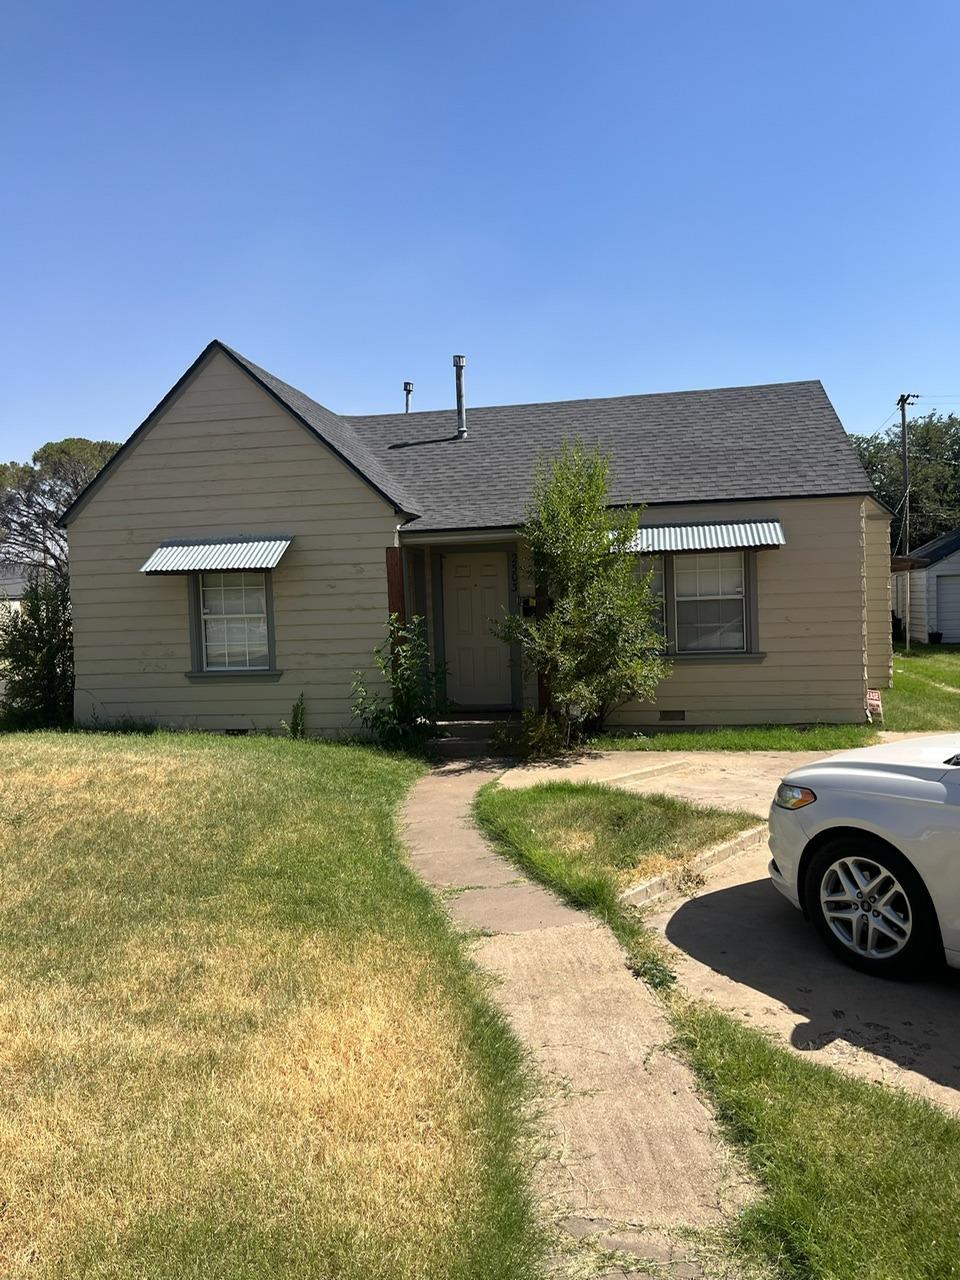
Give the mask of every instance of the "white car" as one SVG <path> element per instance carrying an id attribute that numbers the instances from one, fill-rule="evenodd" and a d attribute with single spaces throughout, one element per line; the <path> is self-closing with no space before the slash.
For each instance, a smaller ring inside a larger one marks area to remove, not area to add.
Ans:
<path id="1" fill-rule="evenodd" d="M 784 777 L 770 811 L 770 874 L 775 886 L 814 923 L 823 940 L 845 961 L 864 971 L 889 977 L 910 977 L 943 962 L 960 969 L 960 734 L 943 734 L 845 752 L 799 768 Z"/>

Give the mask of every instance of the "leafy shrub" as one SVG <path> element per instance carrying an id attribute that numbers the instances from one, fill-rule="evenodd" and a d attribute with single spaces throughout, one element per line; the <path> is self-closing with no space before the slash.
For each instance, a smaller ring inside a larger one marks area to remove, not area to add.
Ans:
<path id="1" fill-rule="evenodd" d="M 0 679 L 3 683 L 2 713 L 4 724 L 16 728 L 66 728 L 72 724 L 74 678 L 72 620 L 68 584 L 65 575 L 45 570 L 35 570 L 29 574 L 19 613 L 0 604 Z"/>
<path id="2" fill-rule="evenodd" d="M 428 741 L 439 735 L 438 721 L 443 709 L 444 671 L 432 665 L 427 641 L 426 620 L 421 616 L 415 616 L 405 623 L 397 613 L 390 615 L 387 640 L 374 651 L 374 662 L 389 687 L 389 695 L 369 690 L 364 672 L 356 671 L 352 688 L 354 717 L 382 744 L 393 749 L 422 750 Z"/>

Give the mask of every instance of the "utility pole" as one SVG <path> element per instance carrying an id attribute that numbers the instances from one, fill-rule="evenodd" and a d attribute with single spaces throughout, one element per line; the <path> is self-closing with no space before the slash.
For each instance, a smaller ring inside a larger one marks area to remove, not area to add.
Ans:
<path id="1" fill-rule="evenodd" d="M 904 497 L 903 502 L 902 533 L 900 541 L 900 553 L 905 556 L 909 556 L 910 542 L 910 473 L 907 416 L 907 408 L 919 398 L 915 393 L 902 393 L 898 398 L 897 402 L 901 415 L 901 453 Z M 904 626 L 906 651 L 910 650 L 910 590 L 911 580 L 909 566 L 905 575 L 906 591 Z"/>

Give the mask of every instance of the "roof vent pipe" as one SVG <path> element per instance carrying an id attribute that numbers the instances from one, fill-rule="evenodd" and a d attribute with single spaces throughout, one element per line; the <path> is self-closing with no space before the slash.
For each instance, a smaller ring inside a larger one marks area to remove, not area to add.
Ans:
<path id="1" fill-rule="evenodd" d="M 405 395 L 405 412 L 409 414 L 410 410 L 411 398 L 413 390 L 413 383 L 409 381 L 404 381 L 403 388 Z"/>
<path id="2" fill-rule="evenodd" d="M 467 435 L 465 402 L 464 397 L 464 369 L 467 358 L 463 355 L 453 355 L 453 364 L 455 369 L 456 387 L 457 413 L 458 422 L 457 431 L 457 439 L 465 439 Z"/>

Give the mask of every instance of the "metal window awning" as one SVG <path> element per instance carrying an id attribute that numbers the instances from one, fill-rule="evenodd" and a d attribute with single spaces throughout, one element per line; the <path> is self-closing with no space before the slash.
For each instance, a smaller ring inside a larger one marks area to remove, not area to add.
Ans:
<path id="1" fill-rule="evenodd" d="M 648 553 L 773 548 L 786 544 L 783 529 L 780 521 L 748 521 L 701 524 L 648 526 L 640 529 L 634 542 L 634 551 Z"/>
<path id="2" fill-rule="evenodd" d="M 151 574 L 193 573 L 197 572 L 246 570 L 259 571 L 274 569 L 291 544 L 292 537 L 256 538 L 238 536 L 233 538 L 201 541 L 170 540 L 161 544 L 141 567 L 141 572 Z"/>

